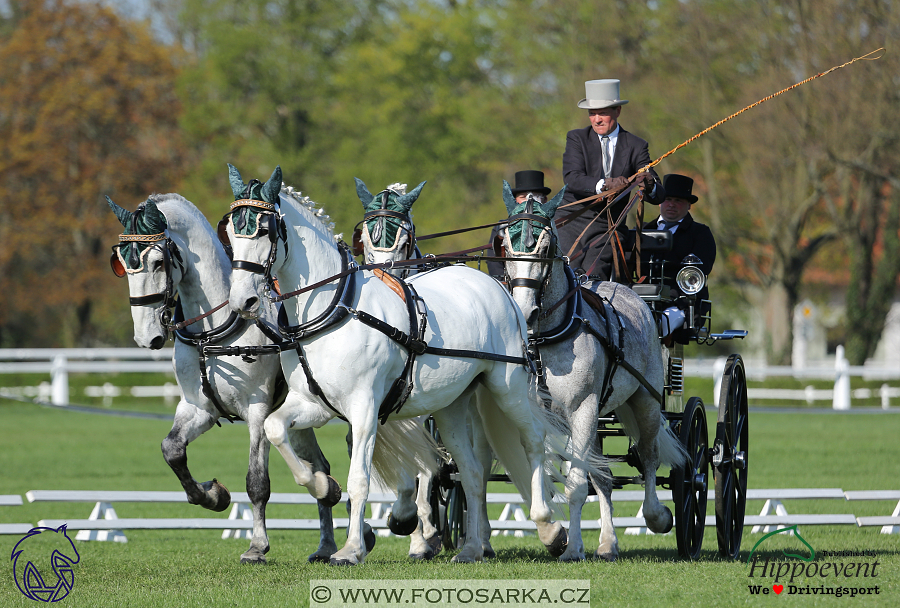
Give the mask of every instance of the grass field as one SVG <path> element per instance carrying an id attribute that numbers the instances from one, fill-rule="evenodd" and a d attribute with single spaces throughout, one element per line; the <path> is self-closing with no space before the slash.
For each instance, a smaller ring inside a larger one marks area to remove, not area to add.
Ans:
<path id="1" fill-rule="evenodd" d="M 542 549 L 536 538 L 495 537 L 498 559 L 474 565 L 450 564 L 451 553 L 443 552 L 433 563 L 415 564 L 407 559 L 408 540 L 382 537 L 364 565 L 342 570 L 305 563 L 318 542 L 317 532 L 271 531 L 268 566 L 242 566 L 237 562 L 248 541 L 221 539 L 218 531 L 128 531 L 129 543 L 76 542 L 82 561 L 76 566 L 74 590 L 59 606 L 308 606 L 311 579 L 360 579 L 375 582 L 399 579 L 451 579 L 590 580 L 592 605 L 641 606 L 741 606 L 786 601 L 792 605 L 839 605 L 850 597 L 750 595 L 747 584 L 768 579 L 749 578 L 749 565 L 717 558 L 715 530 L 707 528 L 702 558 L 694 564 L 678 560 L 674 536 L 626 536 L 620 531 L 621 559 L 616 563 L 559 564 Z M 163 460 L 158 445 L 170 428 L 170 421 L 97 415 L 0 400 L 0 494 L 23 494 L 32 489 L 131 490 L 180 490 L 180 486 Z M 751 417 L 750 487 L 759 488 L 796 487 L 838 487 L 848 490 L 898 490 L 897 463 L 900 459 L 900 417 L 895 414 L 753 413 Z M 879 586 L 879 594 L 851 599 L 855 606 L 895 606 L 900 604 L 900 535 L 881 535 L 878 528 L 804 526 L 800 533 L 818 551 L 875 551 L 879 565 L 877 577 L 866 579 L 803 579 L 803 585 Z M 197 480 L 216 477 L 233 491 L 243 490 L 248 447 L 246 426 L 225 424 L 213 429 L 188 448 L 189 464 Z M 0 507 L 0 522 L 35 522 L 44 518 L 86 518 L 92 506 L 86 503 L 28 503 L 20 507 Z M 790 513 L 853 513 L 857 515 L 889 515 L 895 502 L 819 500 L 786 502 Z M 0 607 L 34 605 L 15 587 L 9 555 L 20 537 L 0 537 Z M 115 506 L 120 517 L 224 517 L 189 505 L 147 505 L 123 503 Z M 318 435 L 337 479 L 344 483 L 348 474 L 343 425 L 325 426 Z M 762 556 L 784 560 L 781 551 L 796 552 L 805 549 L 795 538 L 779 535 L 766 539 Z M 297 492 L 283 460 L 275 453 L 270 460 L 273 492 Z M 315 517 L 314 508 L 302 513 L 295 507 L 273 504 L 267 513 L 272 518 Z M 742 545 L 743 561 L 760 537 L 747 530 Z M 634 515 L 638 504 L 617 506 L 616 515 Z M 596 549 L 596 535 L 585 535 L 587 550 Z M 759 513 L 761 501 L 748 503 L 748 513 Z M 586 508 L 586 517 L 598 518 L 597 506 Z M 849 562 L 866 558 L 830 558 Z M 512 491 L 508 485 L 491 490 Z"/>

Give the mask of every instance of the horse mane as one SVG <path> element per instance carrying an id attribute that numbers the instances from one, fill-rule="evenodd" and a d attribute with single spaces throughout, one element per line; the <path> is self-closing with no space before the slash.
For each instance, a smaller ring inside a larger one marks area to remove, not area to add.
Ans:
<path id="1" fill-rule="evenodd" d="M 295 208 L 314 226 L 330 236 L 335 243 L 342 240 L 343 233 L 334 234 L 335 225 L 325 210 L 308 196 L 303 195 L 300 191 L 296 190 L 291 186 L 283 185 L 280 193 L 282 197 L 294 203 Z"/>
<path id="2" fill-rule="evenodd" d="M 191 201 L 176 193 L 161 194 L 155 193 L 149 196 L 147 200 L 154 203 L 166 216 L 166 220 L 169 227 L 180 232 L 195 225 L 203 226 L 212 234 L 212 228 L 207 219 Z M 176 213 L 164 213 L 170 210 Z"/>

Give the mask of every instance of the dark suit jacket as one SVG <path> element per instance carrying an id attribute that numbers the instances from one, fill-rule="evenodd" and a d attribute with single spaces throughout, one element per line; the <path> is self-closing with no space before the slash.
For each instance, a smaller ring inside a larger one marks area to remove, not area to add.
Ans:
<path id="1" fill-rule="evenodd" d="M 604 176 L 602 166 L 602 154 L 599 136 L 589 127 L 568 131 L 563 159 L 563 175 L 567 188 L 562 204 L 570 203 L 596 194 L 596 185 L 599 180 L 608 177 L 630 177 L 651 162 L 647 142 L 620 127 L 610 175 Z M 582 247 L 608 231 L 608 223 L 605 211 L 597 218 L 600 206 L 583 214 L 571 222 L 560 228 L 559 237 L 564 253 L 568 251 L 582 232 L 590 225 L 581 240 Z M 596 245 L 582 257 L 574 253 L 570 264 L 575 268 L 581 267 L 586 271 L 592 266 L 600 250 L 600 245 Z M 656 171 L 650 169 L 657 186 L 652 197 L 645 200 L 658 205 L 665 199 L 665 192 Z M 610 209 L 613 221 L 617 220 L 629 200 L 623 200 Z M 559 218 L 582 207 L 576 206 L 560 211 Z M 611 260 L 611 248 L 605 247 L 604 256 Z M 627 228 L 623 222 L 618 229 L 626 234 Z"/>
<path id="2" fill-rule="evenodd" d="M 681 262 L 687 255 L 692 253 L 698 257 L 702 263 L 700 267 L 707 276 L 711 275 L 716 256 L 716 244 L 712 233 L 707 225 L 695 221 L 689 212 L 679 225 L 673 236 L 673 246 L 672 250 L 664 254 L 663 258 L 666 262 L 666 275 L 671 279 L 666 281 L 670 286 L 675 287 L 674 276 L 681 267 Z M 648 230 L 658 230 L 658 220 L 655 219 L 644 224 L 643 229 Z M 708 285 L 700 291 L 700 298 L 708 301 L 709 297 Z M 650 257 L 645 255 L 644 259 Z"/>

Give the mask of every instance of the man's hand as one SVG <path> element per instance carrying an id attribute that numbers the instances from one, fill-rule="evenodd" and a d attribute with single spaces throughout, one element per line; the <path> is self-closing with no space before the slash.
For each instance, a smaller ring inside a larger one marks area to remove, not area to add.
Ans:
<path id="1" fill-rule="evenodd" d="M 607 178 L 604 180 L 604 184 L 601 191 L 620 190 L 627 186 L 628 182 L 627 178 L 623 177 L 613 177 L 611 178 Z"/>
<path id="2" fill-rule="evenodd" d="M 654 181 L 653 175 L 648 171 L 637 173 L 634 177 L 634 183 L 639 187 L 643 186 L 645 189 L 652 188 Z"/>

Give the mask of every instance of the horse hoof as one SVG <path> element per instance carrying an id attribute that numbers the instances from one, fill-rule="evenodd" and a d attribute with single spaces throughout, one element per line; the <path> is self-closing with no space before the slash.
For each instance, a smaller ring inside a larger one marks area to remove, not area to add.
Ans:
<path id="1" fill-rule="evenodd" d="M 545 545 L 551 556 L 559 558 L 564 552 L 568 542 L 568 537 L 566 529 L 560 525 L 559 531 L 554 539 L 549 544 Z"/>
<path id="2" fill-rule="evenodd" d="M 496 557 L 496 552 L 491 548 L 486 548 L 483 552 L 483 559 L 495 559 Z"/>
<path id="3" fill-rule="evenodd" d="M 648 519 L 647 524 L 649 529 L 656 534 L 667 534 L 673 529 L 674 519 L 671 511 L 668 507 L 664 506 L 663 507 L 665 515 L 665 520 L 662 526 L 658 530 L 654 526 L 650 526 L 651 523 Z"/>
<path id="4" fill-rule="evenodd" d="M 387 525 L 391 532 L 398 536 L 408 536 L 414 532 L 418 525 L 418 519 L 414 517 L 406 521 L 402 521 L 393 517 L 393 513 L 390 513 L 387 519 Z"/>
<path id="5" fill-rule="evenodd" d="M 351 560 L 347 559 L 340 559 L 330 558 L 329 563 L 330 566 L 351 566 L 356 565 Z"/>
<path id="6" fill-rule="evenodd" d="M 319 503 L 326 508 L 332 508 L 340 502 L 342 494 L 342 489 L 339 483 L 334 478 L 329 475 L 328 478 L 328 490 L 325 496 L 321 499 L 319 499 Z"/>
<path id="7" fill-rule="evenodd" d="M 230 505 L 230 493 L 226 487 L 215 479 L 200 484 L 206 495 L 204 501 L 200 504 L 204 507 L 215 512 L 221 512 L 227 509 Z"/>
<path id="8" fill-rule="evenodd" d="M 439 554 L 443 548 L 443 544 L 442 540 L 441 535 L 436 533 L 430 538 L 426 542 L 429 547 L 429 551 L 430 555 L 429 559 Z"/>
<path id="9" fill-rule="evenodd" d="M 330 555 L 325 555 L 317 553 L 314 553 L 308 556 L 308 563 L 330 563 Z"/>
<path id="10" fill-rule="evenodd" d="M 604 561 L 610 563 L 614 563 L 617 559 L 617 554 L 612 552 L 602 552 L 598 549 L 596 553 L 594 554 L 594 558 L 599 561 Z"/>
<path id="11" fill-rule="evenodd" d="M 369 524 L 365 524 L 364 534 L 363 535 L 364 541 L 366 548 L 366 552 L 369 553 L 373 550 L 376 544 L 377 537 Z"/>
<path id="12" fill-rule="evenodd" d="M 259 564 L 263 565 L 267 564 L 267 559 L 265 555 L 260 553 L 254 552 L 248 552 L 241 555 L 240 564 L 251 564 L 255 565 Z"/>
<path id="13" fill-rule="evenodd" d="M 559 557 L 559 561 L 565 563 L 569 563 L 585 561 L 586 557 L 582 554 L 575 554 L 567 556 L 564 555 Z"/>

